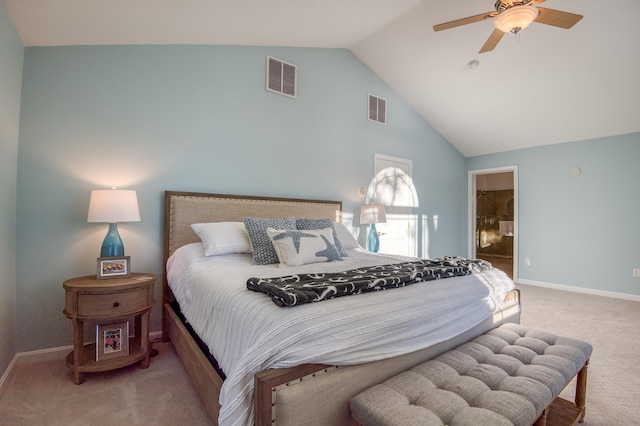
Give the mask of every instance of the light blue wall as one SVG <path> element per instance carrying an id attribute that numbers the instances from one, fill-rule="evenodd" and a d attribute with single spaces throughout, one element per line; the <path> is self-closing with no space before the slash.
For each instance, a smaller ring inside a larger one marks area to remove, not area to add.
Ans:
<path id="1" fill-rule="evenodd" d="M 356 197 L 358 187 L 366 187 L 372 177 L 374 152 L 414 160 L 414 177 L 421 203 L 418 214 L 438 217 L 438 227 L 428 230 L 430 255 L 466 253 L 466 169 L 464 157 L 449 144 L 346 49 L 322 49 L 194 46 L 27 47 L 26 48 L 18 167 L 17 290 L 18 322 L 18 347 L 20 351 L 65 345 L 72 342 L 71 322 L 62 315 L 64 300 L 62 282 L 69 277 L 95 273 L 96 258 L 107 226 L 85 223 L 90 190 L 114 186 L 138 190 L 142 221 L 118 226 L 135 271 L 162 273 L 162 196 L 164 189 L 343 200 L 346 213 L 353 212 L 364 201 Z M 298 65 L 298 100 L 265 92 L 265 58 L 268 54 Z M 367 93 L 388 98 L 389 123 L 383 126 L 367 121 Z M 157 305 L 152 312 L 152 330 L 160 330 L 160 309 Z M 161 301 L 160 283 L 156 287 L 156 300 Z"/>
<path id="2" fill-rule="evenodd" d="M 580 287 L 593 290 L 640 295 L 640 279 L 631 277 L 633 268 L 640 268 L 640 193 L 637 188 L 640 181 L 640 168 L 637 163 L 640 158 L 640 133 L 624 135 L 481 156 L 467 159 L 468 170 L 511 165 L 518 165 L 519 187 L 519 275 L 521 279 L 542 283 Z M 576 177 L 570 173 L 573 167 L 579 167 L 583 172 Z M 531 266 L 524 265 L 524 258 L 531 258 Z"/>
<path id="3" fill-rule="evenodd" d="M 16 353 L 16 273 L 15 268 L 16 184 L 19 130 L 20 94 L 24 49 L 5 8 L 4 3 L 0 2 L 0 272 L 0 377 Z"/>

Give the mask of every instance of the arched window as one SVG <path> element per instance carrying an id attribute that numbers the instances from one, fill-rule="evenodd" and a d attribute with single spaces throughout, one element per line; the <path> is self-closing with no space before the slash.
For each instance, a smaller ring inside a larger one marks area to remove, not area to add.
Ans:
<path id="1" fill-rule="evenodd" d="M 370 184 L 366 196 L 366 204 L 381 204 L 387 207 L 408 207 L 412 208 L 419 207 L 419 202 L 416 190 L 411 177 L 398 167 L 386 167 L 377 173 Z"/>
<path id="2" fill-rule="evenodd" d="M 380 239 L 380 251 L 384 253 L 412 256 L 418 256 L 418 218 L 412 209 L 420 206 L 418 196 L 411 176 L 398 167 L 391 166 L 382 169 L 376 173 L 368 188 L 365 200 L 365 204 L 381 204 L 385 206 L 387 222 L 376 225 Z"/>

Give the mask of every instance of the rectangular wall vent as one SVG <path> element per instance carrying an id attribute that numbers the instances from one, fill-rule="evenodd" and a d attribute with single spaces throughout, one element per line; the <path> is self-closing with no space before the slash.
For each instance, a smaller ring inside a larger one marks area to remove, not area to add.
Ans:
<path id="1" fill-rule="evenodd" d="M 375 96 L 376 95 L 369 94 L 368 111 L 368 119 L 377 123 L 386 125 L 386 106 L 387 102 L 386 99 Z"/>
<path id="2" fill-rule="evenodd" d="M 297 66 L 269 56 L 267 56 L 266 90 L 276 93 L 291 97 L 296 98 Z"/>

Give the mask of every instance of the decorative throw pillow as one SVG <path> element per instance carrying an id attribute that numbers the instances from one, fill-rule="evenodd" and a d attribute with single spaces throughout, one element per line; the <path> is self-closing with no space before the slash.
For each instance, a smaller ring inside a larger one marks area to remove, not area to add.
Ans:
<path id="1" fill-rule="evenodd" d="M 199 223 L 190 225 L 195 233 L 196 233 L 203 243 L 206 256 L 211 256 L 234 253 L 251 253 L 251 247 L 248 235 L 243 222 L 217 222 L 215 223 Z"/>
<path id="2" fill-rule="evenodd" d="M 319 230 L 329 228 L 332 230 L 332 234 L 335 245 L 338 251 L 343 258 L 348 255 L 343 249 L 341 242 L 337 234 L 334 226 L 334 222 L 330 219 L 296 219 L 296 228 L 299 230 Z"/>
<path id="3" fill-rule="evenodd" d="M 339 222 L 335 222 L 334 225 L 337 234 L 342 246 L 343 250 L 349 250 L 361 247 L 352 232 L 349 231 L 345 225 Z"/>
<path id="4" fill-rule="evenodd" d="M 269 227 L 266 231 L 278 256 L 281 265 L 292 266 L 297 266 L 305 264 L 322 262 L 341 261 L 342 259 L 335 245 L 331 228 L 319 230 L 288 230 L 276 229 Z"/>
<path id="5" fill-rule="evenodd" d="M 244 218 L 244 225 L 249 237 L 253 254 L 253 260 L 256 265 L 261 265 L 279 263 L 278 257 L 271 241 L 267 235 L 266 228 L 271 227 L 276 229 L 291 230 L 296 230 L 295 217 L 284 217 L 282 218 Z"/>

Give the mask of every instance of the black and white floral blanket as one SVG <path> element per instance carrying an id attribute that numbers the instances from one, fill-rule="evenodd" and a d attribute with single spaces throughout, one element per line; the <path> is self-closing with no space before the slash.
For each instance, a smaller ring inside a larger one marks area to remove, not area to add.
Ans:
<path id="1" fill-rule="evenodd" d="M 300 274 L 271 278 L 250 278 L 247 282 L 247 289 L 258 292 L 262 292 L 270 296 L 275 303 L 280 306 L 291 306 L 320 301 L 336 297 L 401 287 L 420 282 L 471 274 L 492 269 L 491 264 L 483 260 L 449 256 L 433 259 L 425 259 L 385 265 L 371 266 L 339 272 L 325 273 Z"/>

